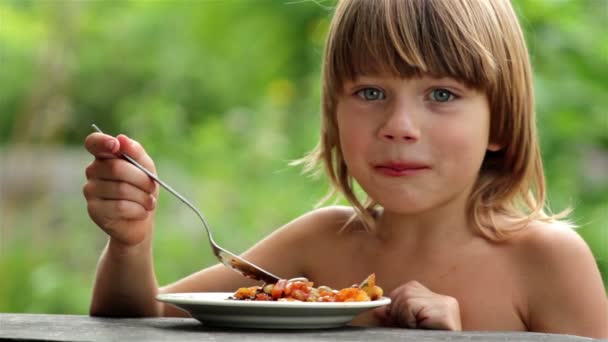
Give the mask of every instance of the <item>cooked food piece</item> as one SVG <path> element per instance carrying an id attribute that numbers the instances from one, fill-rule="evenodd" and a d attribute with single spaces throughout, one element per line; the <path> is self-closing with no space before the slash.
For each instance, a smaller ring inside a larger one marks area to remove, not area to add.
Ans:
<path id="1" fill-rule="evenodd" d="M 265 284 L 261 286 L 245 287 L 239 289 L 228 299 L 239 300 L 264 301 L 290 301 L 313 302 L 355 302 L 376 300 L 382 297 L 383 291 L 376 283 L 375 274 L 371 273 L 361 284 L 338 290 L 325 286 L 313 287 L 314 283 L 304 278 L 298 278 L 290 280 L 282 279 L 275 284 Z"/>

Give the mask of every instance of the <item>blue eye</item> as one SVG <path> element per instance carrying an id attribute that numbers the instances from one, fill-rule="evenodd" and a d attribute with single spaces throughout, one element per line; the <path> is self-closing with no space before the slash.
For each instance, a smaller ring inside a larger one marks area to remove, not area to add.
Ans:
<path id="1" fill-rule="evenodd" d="M 429 96 L 432 101 L 439 102 L 446 102 L 454 100 L 455 96 L 453 93 L 448 90 L 441 88 L 437 88 L 439 89 L 434 89 L 429 95 Z"/>
<path id="2" fill-rule="evenodd" d="M 383 91 L 377 88 L 369 87 L 360 90 L 356 92 L 356 95 L 362 99 L 366 101 L 371 101 L 384 100 L 386 97 Z"/>

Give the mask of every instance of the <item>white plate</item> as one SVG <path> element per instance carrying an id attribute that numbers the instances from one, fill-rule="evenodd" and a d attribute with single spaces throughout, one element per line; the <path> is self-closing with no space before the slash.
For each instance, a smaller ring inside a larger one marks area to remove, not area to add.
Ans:
<path id="1" fill-rule="evenodd" d="M 273 328 L 277 329 L 310 329 L 339 327 L 347 324 L 358 314 L 367 310 L 389 304 L 391 299 L 384 297 L 376 301 L 358 302 L 308 302 L 266 301 L 242 301 L 226 299 L 234 293 L 208 292 L 210 293 L 184 293 L 162 294 L 157 295 L 156 299 L 173 305 L 190 313 L 195 318 L 205 325 L 223 327 L 267 329 Z"/>

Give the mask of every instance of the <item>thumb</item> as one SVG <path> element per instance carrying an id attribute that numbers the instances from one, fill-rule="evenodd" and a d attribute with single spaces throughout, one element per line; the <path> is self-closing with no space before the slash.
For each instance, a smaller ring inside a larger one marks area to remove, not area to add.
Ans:
<path id="1" fill-rule="evenodd" d="M 121 134 L 116 137 L 119 143 L 119 151 L 126 154 L 132 158 L 151 172 L 156 173 L 156 171 L 154 163 L 141 144 L 135 140 L 130 138 L 123 134 Z"/>

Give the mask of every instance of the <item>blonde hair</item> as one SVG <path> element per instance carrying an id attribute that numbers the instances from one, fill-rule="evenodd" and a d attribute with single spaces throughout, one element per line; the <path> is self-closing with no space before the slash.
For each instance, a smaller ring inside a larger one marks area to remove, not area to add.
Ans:
<path id="1" fill-rule="evenodd" d="M 368 197 L 362 204 L 355 194 L 353 178 L 349 173 L 342 154 L 335 115 L 337 100 L 345 81 L 354 79 L 361 74 L 387 72 L 400 77 L 410 77 L 427 73 L 432 75 L 452 77 L 475 89 L 485 92 L 490 103 L 490 141 L 502 147 L 498 152 L 487 152 L 469 199 L 468 213 L 481 234 L 492 240 L 502 240 L 526 226 L 533 220 L 552 221 L 565 215 L 551 216 L 544 211 L 546 196 L 543 169 L 535 123 L 534 101 L 530 62 L 523 34 L 511 4 L 505 0 L 340 0 L 337 5 L 327 38 L 322 73 L 322 115 L 320 143 L 303 159 L 309 172 L 322 163 L 332 185 L 332 191 L 325 200 L 339 192 L 353 205 L 356 214 L 349 222 L 358 217 L 369 231 L 375 229 L 374 217 L 378 204 Z M 499 219 L 510 222 L 507 226 L 498 223 Z"/>

